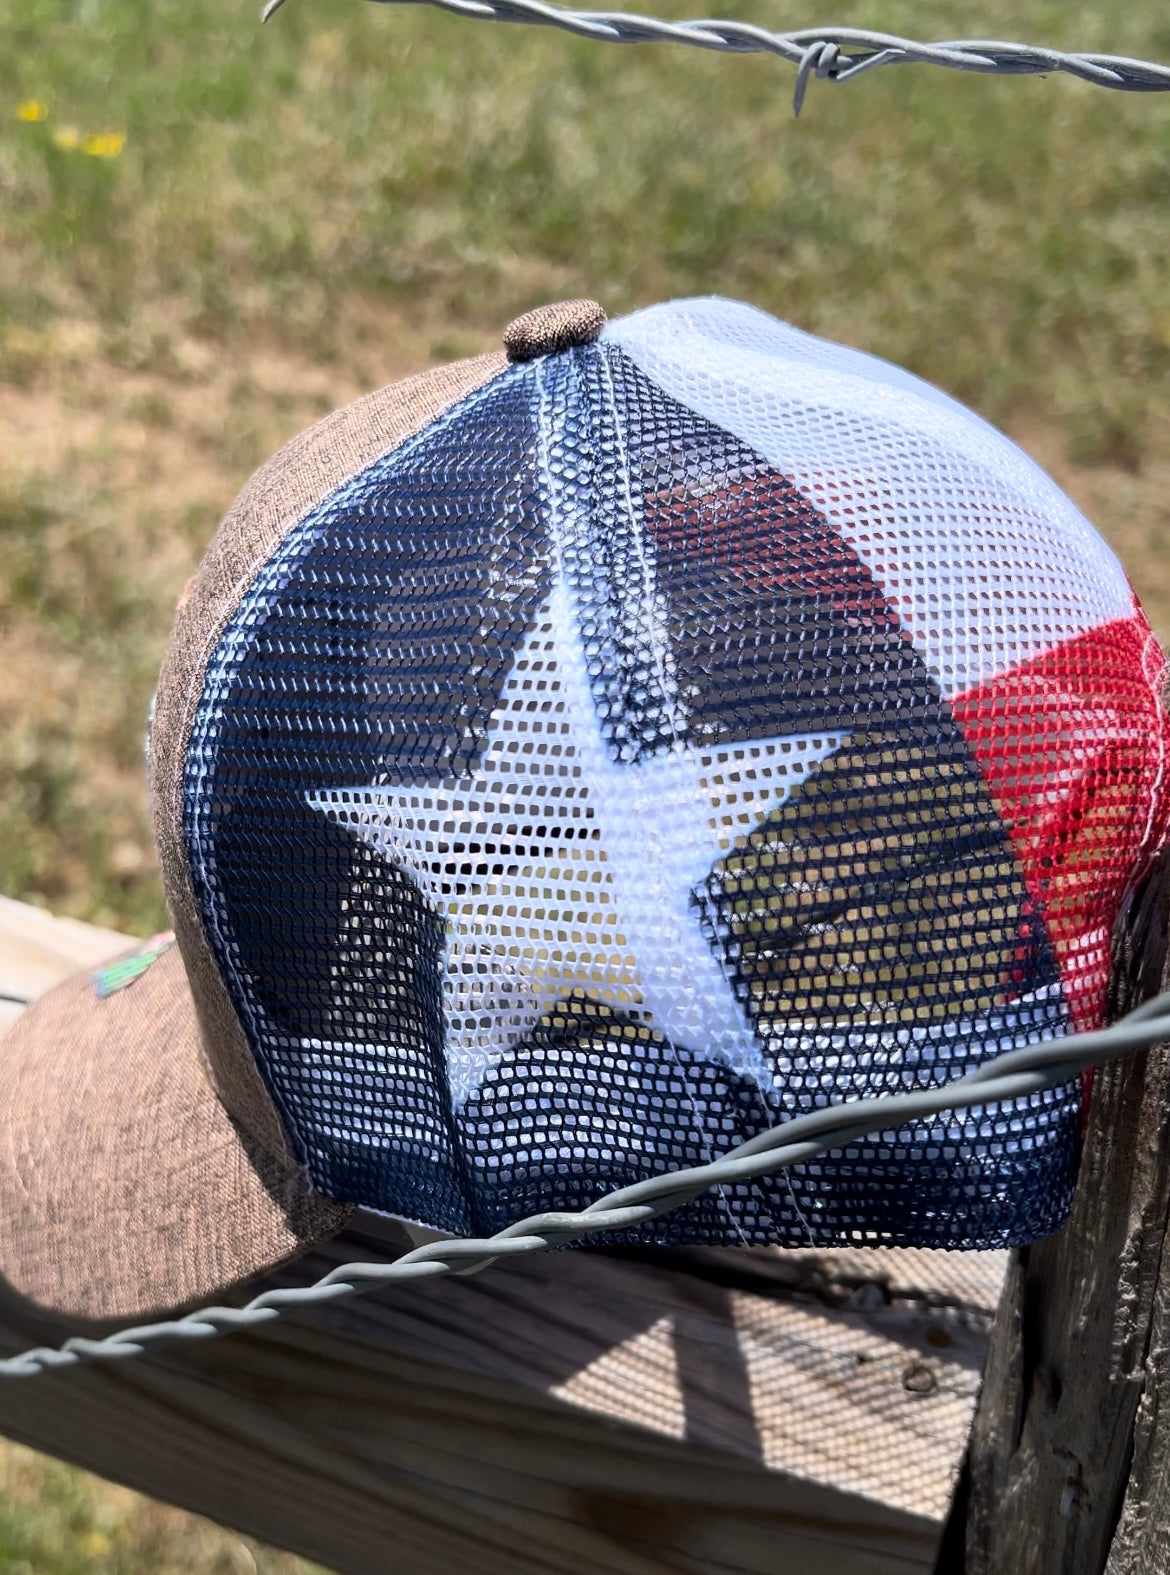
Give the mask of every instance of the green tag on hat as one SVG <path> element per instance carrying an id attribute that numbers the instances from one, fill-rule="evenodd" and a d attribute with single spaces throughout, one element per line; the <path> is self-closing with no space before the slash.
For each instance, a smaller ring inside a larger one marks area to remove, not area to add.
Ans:
<path id="1" fill-rule="evenodd" d="M 134 951 L 98 968 L 92 976 L 95 993 L 98 999 L 104 999 L 125 988 L 137 980 L 167 951 L 176 943 L 173 932 L 162 932 L 144 942 Z"/>

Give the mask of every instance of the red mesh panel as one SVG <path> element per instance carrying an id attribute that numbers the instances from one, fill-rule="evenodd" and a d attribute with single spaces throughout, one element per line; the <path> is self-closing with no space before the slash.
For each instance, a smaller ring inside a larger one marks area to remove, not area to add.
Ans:
<path id="1" fill-rule="evenodd" d="M 1073 1021 L 1082 1030 L 1101 1025 L 1110 965 L 1110 937 L 1126 888 L 1141 874 L 1145 858 L 1160 842 L 1170 806 L 1165 771 L 1170 725 L 1155 699 L 1165 660 L 1147 622 L 1136 605 L 1132 618 L 1109 622 L 1065 642 L 1029 662 L 955 698 L 953 711 L 986 777 L 1056 951 Z"/>

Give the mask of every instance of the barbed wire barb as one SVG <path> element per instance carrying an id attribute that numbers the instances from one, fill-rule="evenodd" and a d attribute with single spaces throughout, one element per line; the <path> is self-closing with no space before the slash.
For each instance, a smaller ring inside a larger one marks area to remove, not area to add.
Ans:
<path id="1" fill-rule="evenodd" d="M 964 40 L 929 43 L 866 29 L 829 27 L 778 32 L 743 21 L 694 19 L 676 22 L 632 13 L 576 10 L 536 0 L 372 0 L 385 5 L 428 5 L 470 19 L 553 27 L 601 42 L 633 44 L 671 42 L 728 53 L 771 53 L 797 67 L 793 112 L 799 115 L 811 77 L 842 84 L 880 66 L 922 64 L 983 74 L 1026 75 L 1061 73 L 1113 90 L 1144 92 L 1170 91 L 1170 65 L 1092 52 L 1064 52 L 1050 48 L 1005 41 Z M 267 0 L 260 17 L 266 23 L 285 0 Z"/>

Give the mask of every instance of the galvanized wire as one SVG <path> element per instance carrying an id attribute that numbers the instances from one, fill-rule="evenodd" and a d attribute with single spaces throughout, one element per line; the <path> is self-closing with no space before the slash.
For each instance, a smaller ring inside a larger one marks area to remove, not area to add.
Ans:
<path id="1" fill-rule="evenodd" d="M 1170 91 L 1170 66 L 1097 52 L 1073 52 L 1004 41 L 964 40 L 927 43 L 863 28 L 829 27 L 774 31 L 744 21 L 704 19 L 676 21 L 619 12 L 584 11 L 548 4 L 541 0 L 377 0 L 384 4 L 428 4 L 466 18 L 555 27 L 603 43 L 673 42 L 720 52 L 774 54 L 797 67 L 793 109 L 798 115 L 811 77 L 843 83 L 877 67 L 913 63 L 986 74 L 1027 75 L 1065 73 L 1102 87 L 1137 92 Z M 261 17 L 266 22 L 285 1 L 268 0 Z"/>
<path id="2" fill-rule="evenodd" d="M 290 1310 L 346 1297 L 382 1283 L 479 1270 L 498 1259 L 547 1250 L 593 1234 L 638 1226 L 693 1199 L 711 1187 L 756 1179 L 846 1145 L 867 1133 L 884 1132 L 949 1111 L 1012 1101 L 1049 1089 L 1106 1060 L 1144 1050 L 1170 1038 L 1170 995 L 1168 991 L 1139 1007 L 1108 1028 L 1061 1037 L 999 1054 L 963 1078 L 893 1096 L 835 1103 L 757 1135 L 710 1164 L 666 1173 L 604 1195 L 582 1212 L 545 1212 L 517 1221 L 492 1237 L 443 1239 L 417 1248 L 392 1262 L 345 1264 L 310 1286 L 266 1291 L 239 1308 L 207 1307 L 180 1317 L 117 1331 L 99 1339 L 72 1337 L 61 1348 L 37 1348 L 0 1362 L 0 1378 L 29 1376 L 81 1363 L 133 1357 L 171 1338 L 203 1339 L 268 1323 Z"/>

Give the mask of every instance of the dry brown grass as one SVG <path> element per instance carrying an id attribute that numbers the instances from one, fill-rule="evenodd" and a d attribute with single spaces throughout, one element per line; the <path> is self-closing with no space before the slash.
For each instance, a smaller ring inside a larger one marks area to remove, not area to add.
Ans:
<path id="1" fill-rule="evenodd" d="M 262 340 L 228 345 L 181 338 L 160 361 L 119 365 L 89 355 L 82 328 L 61 327 L 38 348 L 35 372 L 21 387 L 0 385 L 0 529 L 17 514 L 21 523 L 0 540 L 7 571 L 0 597 L 0 865 L 6 890 L 52 909 L 147 933 L 163 924 L 143 780 L 141 750 L 144 715 L 176 599 L 220 516 L 251 469 L 281 442 L 335 405 L 438 358 L 442 337 L 388 309 L 379 315 L 364 307 L 348 332 L 354 351 L 328 364 Z M 1078 464 L 1071 456 L 1067 429 L 1021 412 L 1008 428 L 1060 481 L 1118 550 L 1157 629 L 1170 639 L 1170 431 L 1150 434 L 1140 467 L 1115 463 Z M 462 348 L 489 348 L 487 333 L 464 337 Z"/>
<path id="2" fill-rule="evenodd" d="M 147 932 L 163 923 L 143 782 L 141 750 L 145 712 L 176 598 L 233 495 L 252 468 L 285 438 L 364 389 L 415 370 L 434 356 L 435 336 L 388 310 L 372 325 L 368 313 L 354 314 L 354 353 L 328 365 L 265 341 L 225 344 L 178 337 L 119 364 L 97 354 L 83 323 L 57 323 L 50 334 L 20 336 L 28 368 L 18 385 L 0 383 L 0 860 L 4 890 L 60 912 Z"/>

